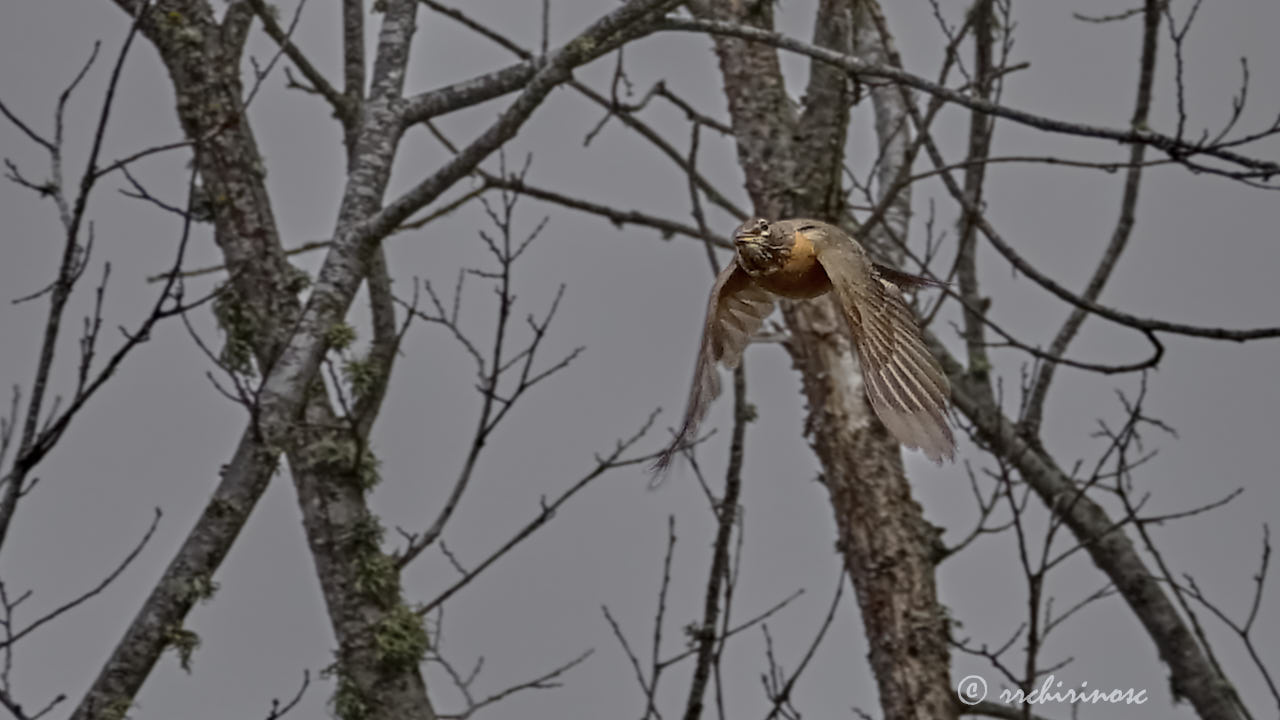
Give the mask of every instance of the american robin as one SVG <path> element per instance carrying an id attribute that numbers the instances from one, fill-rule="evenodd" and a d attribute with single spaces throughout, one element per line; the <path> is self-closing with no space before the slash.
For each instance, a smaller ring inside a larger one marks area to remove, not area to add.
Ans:
<path id="1" fill-rule="evenodd" d="M 833 290 L 838 299 L 860 361 L 867 396 L 878 417 L 901 445 L 922 450 L 935 463 L 954 458 L 955 442 L 945 414 L 950 394 L 949 381 L 924 343 L 914 314 L 902 297 L 901 290 L 943 284 L 871 262 L 864 248 L 841 229 L 818 220 L 790 219 L 773 222 L 755 218 L 741 225 L 734 233 L 736 255 L 718 275 L 711 292 L 692 385 L 682 425 L 653 468 L 658 476 L 668 468 L 672 455 L 696 437 L 698 425 L 720 390 L 717 362 L 733 369 L 738 365 L 746 345 L 772 311 L 775 297 L 812 298 Z"/>

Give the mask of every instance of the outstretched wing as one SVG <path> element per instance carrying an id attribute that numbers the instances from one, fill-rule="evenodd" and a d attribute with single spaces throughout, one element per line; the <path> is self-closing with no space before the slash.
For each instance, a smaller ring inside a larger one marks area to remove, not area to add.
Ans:
<path id="1" fill-rule="evenodd" d="M 656 480 L 666 471 L 674 454 L 696 438 L 698 426 L 713 401 L 721 390 L 717 362 L 733 369 L 739 365 L 744 350 L 750 339 L 773 309 L 774 301 L 772 295 L 755 284 L 737 264 L 735 257 L 718 275 L 712 289 L 708 303 L 704 328 L 687 405 L 681 426 L 670 444 L 659 457 L 652 469 Z"/>
<path id="2" fill-rule="evenodd" d="M 946 418 L 946 409 L 950 394 L 949 383 L 939 364 L 924 344 L 915 315 L 902 297 L 895 276 L 916 277 L 894 271 L 887 273 L 872 266 L 862 249 L 842 234 L 818 232 L 812 234 L 818 259 L 829 277 L 850 328 L 862 369 L 865 387 L 873 408 L 888 430 L 904 446 L 918 448 L 935 463 L 955 458 L 955 440 Z"/>
<path id="3" fill-rule="evenodd" d="M 901 289 L 913 289 L 929 287 L 944 288 L 951 286 L 949 282 L 923 276 L 907 273 L 884 265 L 873 263 L 874 270 L 880 277 L 889 281 Z"/>

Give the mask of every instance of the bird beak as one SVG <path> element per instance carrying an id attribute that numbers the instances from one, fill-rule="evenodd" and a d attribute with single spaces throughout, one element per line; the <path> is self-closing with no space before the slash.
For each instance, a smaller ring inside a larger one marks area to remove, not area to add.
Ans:
<path id="1" fill-rule="evenodd" d="M 735 233 L 733 238 L 735 245 L 741 246 L 746 245 L 753 245 L 761 242 L 761 236 L 756 233 L 748 231 L 739 231 Z"/>

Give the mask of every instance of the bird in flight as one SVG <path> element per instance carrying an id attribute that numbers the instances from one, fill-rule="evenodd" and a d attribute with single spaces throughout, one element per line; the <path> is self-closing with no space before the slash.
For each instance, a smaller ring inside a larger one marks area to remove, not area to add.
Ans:
<path id="1" fill-rule="evenodd" d="M 674 454 L 696 438 L 698 425 L 721 390 L 717 364 L 737 368 L 747 343 L 773 309 L 775 296 L 803 299 L 834 292 L 848 326 L 859 359 L 868 398 L 879 419 L 902 445 L 919 449 L 936 464 L 954 458 L 955 441 L 945 415 L 950 393 L 949 381 L 924 342 L 915 315 L 903 298 L 901 290 L 944 284 L 873 263 L 862 246 L 838 227 L 817 220 L 793 219 L 774 221 L 752 218 L 734 231 L 735 256 L 718 275 L 711 291 L 692 384 L 682 424 L 669 446 L 661 453 L 653 469 L 657 477 L 666 471 Z"/>

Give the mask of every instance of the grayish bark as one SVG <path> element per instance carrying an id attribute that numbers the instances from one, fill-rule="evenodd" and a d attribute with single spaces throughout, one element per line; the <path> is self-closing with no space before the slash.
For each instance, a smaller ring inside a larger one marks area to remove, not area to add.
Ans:
<path id="1" fill-rule="evenodd" d="M 72 717 L 121 718 L 192 607 L 220 565 L 285 453 L 297 489 L 304 525 L 338 645 L 336 711 L 345 718 L 435 718 L 414 644 L 390 656 L 379 633 L 421 630 L 420 613 L 406 613 L 394 560 L 381 552 L 381 531 L 365 500 L 377 463 L 365 448 L 389 379 L 399 338 L 380 241 L 513 137 L 555 86 L 571 82 L 571 70 L 657 28 L 713 32 L 748 193 L 758 214 L 773 218 L 803 215 L 849 224 L 841 190 L 841 163 L 849 120 L 850 77 L 889 79 L 870 91 L 882 153 L 879 191 L 893 193 L 881 226 L 868 228 L 868 243 L 892 259 L 909 226 L 910 193 L 897 188 L 921 145 L 943 165 L 906 87 L 973 110 L 968 157 L 981 161 L 989 152 L 991 118 L 999 117 L 1052 132 L 1128 142 L 1131 166 L 1113 239 L 1089 286 L 1077 297 L 1020 258 L 981 215 L 982 163 L 967 166 L 963 188 L 944 169 L 938 172 L 963 211 L 959 288 L 968 308 L 982 305 L 973 252 L 979 233 L 1029 277 L 1075 306 L 1050 350 L 1063 353 L 1089 312 L 1138 329 L 1239 340 L 1276 336 L 1280 329 L 1231 330 L 1186 326 L 1134 317 L 1096 304 L 1130 232 L 1147 145 L 1179 158 L 1206 153 L 1245 173 L 1280 172 L 1273 164 L 1220 148 L 1197 149 L 1147 129 L 1159 2 L 1147 2 L 1140 84 L 1132 129 L 1117 129 L 1066 122 L 1002 106 L 990 96 L 991 44 L 976 47 L 977 86 L 967 93 L 905 73 L 874 0 L 821 0 L 810 45 L 773 33 L 771 2 L 691 1 L 697 20 L 657 19 L 679 0 L 631 0 L 615 8 L 560 50 L 483 76 L 407 98 L 402 89 L 418 4 L 413 0 L 386 0 L 372 73 L 366 89 L 361 2 L 343 0 L 343 89 L 320 85 L 343 125 L 349 172 L 327 256 L 305 307 L 297 298 L 305 279 L 286 259 L 264 182 L 263 162 L 244 112 L 240 57 L 254 14 L 300 66 L 306 62 L 277 25 L 273 30 L 261 0 L 235 0 L 219 24 L 206 0 L 161 0 L 145 10 L 140 27 L 170 71 L 181 127 L 200 151 L 196 168 L 213 206 L 214 233 L 229 273 L 229 298 L 242 312 L 241 342 L 263 378 L 260 399 L 208 505 Z M 806 430 L 821 463 L 840 534 L 839 546 L 857 591 L 885 718 L 948 718 L 957 714 L 948 677 L 947 621 L 935 595 L 935 532 L 911 494 L 897 446 L 869 410 L 843 323 L 826 300 L 784 308 L 792 336 L 786 347 L 802 375 L 808 407 Z M 1237 699 L 1116 520 L 1085 495 L 1042 448 L 1037 427 L 1054 366 L 1038 375 L 1026 424 L 1018 426 L 1003 415 L 988 382 L 981 313 L 966 314 L 967 368 L 932 340 L 953 382 L 956 407 L 972 421 L 980 439 L 1013 465 L 1046 505 L 1062 518 L 1142 622 L 1171 672 L 1174 692 L 1189 699 L 1203 718 L 1237 718 Z M 402 133 L 435 115 L 518 91 L 508 108 L 455 157 L 390 203 L 383 197 Z M 376 380 L 341 417 L 317 374 L 359 286 L 368 282 L 375 331 L 369 358 Z M 804 105 L 798 110 L 783 84 L 775 46 L 797 50 L 812 58 Z M 734 208 L 694 174 L 691 182 L 732 213 Z M 976 32 L 983 33 L 991 3 L 979 3 Z M 708 231 L 673 225 L 679 232 L 706 239 Z M 128 13 L 140 10 L 139 0 L 115 0 Z M 907 117 L 923 138 L 913 145 Z"/>
<path id="2" fill-rule="evenodd" d="M 1154 575 L 1140 557 L 1119 523 L 1075 486 L 1034 439 L 1028 439 L 1013 422 L 1005 418 L 982 384 L 935 340 L 930 343 L 952 379 L 955 406 L 971 421 L 992 450 L 1012 463 L 1046 505 L 1060 514 L 1099 568 L 1110 578 L 1147 630 L 1171 672 L 1176 695 L 1188 698 L 1203 718 L 1238 718 L 1234 688 L 1214 667 Z M 1054 132 L 1100 137 L 1167 150 L 1175 147 L 1177 141 L 1142 130 L 1118 131 L 1041 118 L 948 91 L 903 72 L 900 67 L 872 67 L 861 59 L 838 56 L 828 50 L 802 44 L 740 20 L 737 25 L 703 17 L 693 21 L 666 21 L 668 26 L 726 34 L 737 39 L 754 38 L 763 43 L 794 49 L 815 58 L 827 60 L 853 73 L 899 80 L 906 87 L 918 88 L 973 109 Z M 938 170 L 950 194 L 997 250 L 1040 285 L 1075 305 L 1112 320 L 1148 332 L 1156 330 L 1223 339 L 1242 340 L 1276 336 L 1277 328 L 1238 330 L 1196 327 L 1139 318 L 1097 305 L 1092 299 L 1080 298 L 1061 287 L 1013 252 L 946 170 Z M 1269 164 L 1229 152 L 1220 157 L 1246 168 Z M 944 166 L 936 147 L 926 138 L 925 146 L 936 166 Z M 917 110 L 908 104 L 914 125 L 924 124 Z"/>
<path id="3" fill-rule="evenodd" d="M 435 718 L 419 669 L 420 656 L 390 656 L 379 644 L 379 631 L 421 631 L 421 619 L 403 608 L 395 565 L 379 548 L 380 530 L 364 502 L 374 460 L 364 452 L 363 437 L 376 414 L 376 403 L 366 400 L 356 434 L 338 419 L 316 376 L 333 327 L 343 321 L 356 291 L 368 273 L 381 270 L 378 243 L 413 212 L 433 200 L 514 135 L 552 89 L 605 42 L 631 28 L 651 12 L 673 7 L 675 0 L 633 0 L 601 18 L 534 72 L 513 105 L 459 156 L 384 209 L 381 201 L 404 122 L 402 90 L 417 1 L 390 1 L 383 17 L 368 97 L 348 122 L 350 168 L 332 244 L 305 308 L 297 300 L 300 276 L 284 257 L 263 179 L 263 163 L 241 109 L 243 91 L 238 68 L 247 22 L 240 2 L 230 8 L 223 27 L 203 0 L 162 0 L 146 10 L 141 29 L 160 54 L 173 80 L 179 118 L 188 137 L 206 147 L 200 176 L 214 201 L 216 235 L 230 273 L 236 301 L 248 319 L 248 337 L 264 378 L 253 418 L 208 507 L 74 713 L 75 720 L 122 716 L 197 598 L 188 591 L 193 581 L 211 579 L 275 470 L 279 451 L 288 455 L 311 548 L 338 643 L 336 712 L 345 718 Z M 355 42 L 347 42 L 347 98 L 356 96 Z M 374 324 L 385 341 L 386 304 Z M 136 0 L 116 0 L 125 11 L 137 11 Z"/>

